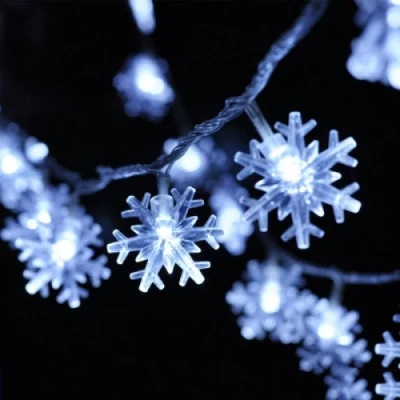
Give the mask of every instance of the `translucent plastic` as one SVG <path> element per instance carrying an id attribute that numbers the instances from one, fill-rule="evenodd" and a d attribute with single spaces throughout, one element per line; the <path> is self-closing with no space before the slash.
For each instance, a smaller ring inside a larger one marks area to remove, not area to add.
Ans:
<path id="1" fill-rule="evenodd" d="M 138 218 L 141 224 L 132 226 L 131 230 L 137 235 L 129 239 L 118 230 L 114 230 L 113 234 L 118 241 L 107 245 L 108 253 L 118 253 L 117 264 L 123 264 L 129 253 L 135 251 L 140 251 L 136 258 L 136 262 L 147 261 L 146 266 L 143 270 L 130 274 L 131 279 L 141 279 L 139 290 L 146 293 L 153 283 L 160 289 L 164 289 L 164 285 L 159 275 L 163 266 L 171 274 L 176 264 L 182 271 L 180 285 L 185 286 L 189 278 L 200 284 L 205 280 L 200 270 L 211 267 L 209 262 L 197 262 L 192 259 L 191 253 L 200 253 L 200 248 L 194 243 L 205 240 L 213 249 L 218 249 L 219 245 L 215 237 L 224 233 L 216 227 L 216 217 L 211 215 L 203 227 L 195 227 L 197 217 L 187 217 L 188 210 L 204 205 L 203 200 L 194 200 L 195 188 L 188 187 L 182 195 L 175 189 L 170 190 L 172 195 L 161 194 L 151 198 L 150 194 L 146 193 L 141 202 L 133 196 L 128 197 L 127 202 L 131 209 L 122 213 L 122 218 Z"/>
<path id="2" fill-rule="evenodd" d="M 103 255 L 97 258 L 93 258 L 94 252 L 90 246 L 102 246 L 102 241 L 99 237 L 101 230 L 100 226 L 94 223 L 91 217 L 85 214 L 83 209 L 79 208 L 58 207 L 56 208 L 44 206 L 49 218 L 44 221 L 35 218 L 35 226 L 30 225 L 33 219 L 28 218 L 29 212 L 22 213 L 17 220 L 9 219 L 1 234 L 3 239 L 8 240 L 21 252 L 18 258 L 22 262 L 26 262 L 26 268 L 23 274 L 28 281 L 26 291 L 30 294 L 40 293 L 42 297 L 49 297 L 50 287 L 60 291 L 57 297 L 57 302 L 62 303 L 67 302 L 71 308 L 80 307 L 81 299 L 88 297 L 88 291 L 80 286 L 89 280 L 93 287 L 99 287 L 102 280 L 110 277 L 111 271 L 106 267 L 107 257 Z M 38 210 L 40 206 L 31 208 Z"/>
<path id="3" fill-rule="evenodd" d="M 175 94 L 167 79 L 168 65 L 165 61 L 148 53 L 140 53 L 128 60 L 123 71 L 116 75 L 113 81 L 115 87 L 119 92 L 124 101 L 125 111 L 127 115 L 132 117 L 143 116 L 155 121 L 162 119 L 168 111 L 170 105 L 175 98 Z"/>
<path id="4" fill-rule="evenodd" d="M 258 199 L 242 198 L 240 202 L 249 208 L 244 215 L 246 221 L 253 221 L 258 220 L 260 230 L 265 233 L 268 229 L 268 214 L 277 208 L 279 220 L 283 220 L 291 214 L 292 225 L 282 236 L 284 242 L 296 237 L 297 245 L 300 249 L 309 248 L 311 235 L 321 238 L 324 234 L 323 230 L 314 225 L 310 218 L 311 212 L 319 216 L 324 216 L 323 203 L 332 206 L 336 222 L 343 223 L 345 210 L 357 214 L 362 204 L 351 195 L 359 189 L 358 183 L 353 183 L 342 189 L 337 188 L 332 184 L 341 178 L 340 174 L 331 170 L 337 163 L 352 167 L 357 166 L 357 161 L 348 154 L 357 146 L 355 141 L 352 137 L 339 142 L 338 132 L 334 130 L 330 131 L 329 146 L 324 152 L 319 153 L 319 141 L 314 141 L 306 146 L 304 138 L 316 125 L 314 119 L 303 124 L 299 112 L 290 112 L 288 125 L 276 122 L 275 127 L 278 133 L 269 132 L 269 126 L 260 125 L 260 115 L 254 123 L 263 139 L 260 143 L 255 140 L 250 141 L 250 154 L 239 152 L 235 155 L 235 161 L 244 167 L 236 177 L 241 181 L 254 173 L 264 178 L 256 183 L 255 188 L 266 193 Z"/>

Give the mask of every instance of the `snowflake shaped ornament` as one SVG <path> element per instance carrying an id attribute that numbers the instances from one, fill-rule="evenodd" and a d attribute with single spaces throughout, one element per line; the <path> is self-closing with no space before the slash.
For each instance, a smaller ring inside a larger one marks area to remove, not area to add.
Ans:
<path id="1" fill-rule="evenodd" d="M 141 225 L 132 225 L 131 230 L 137 235 L 131 238 L 125 236 L 117 229 L 113 233 L 117 241 L 107 245 L 108 253 L 119 253 L 117 260 L 118 265 L 123 263 L 131 251 L 139 251 L 135 261 L 147 261 L 146 267 L 140 271 L 130 274 L 130 279 L 141 279 L 139 290 L 146 293 L 153 283 L 160 289 L 165 288 L 159 274 L 163 266 L 171 274 L 176 264 L 183 271 L 179 282 L 181 286 L 185 286 L 189 278 L 200 284 L 205 280 L 200 270 L 211 267 L 209 262 L 197 262 L 192 259 L 191 253 L 200 253 L 200 248 L 194 243 L 205 240 L 213 249 L 218 249 L 219 245 L 215 237 L 224 233 L 216 227 L 216 219 L 215 215 L 211 215 L 203 227 L 194 227 L 198 217 L 187 217 L 188 210 L 204 205 L 203 200 L 194 200 L 195 188 L 188 187 L 182 195 L 175 189 L 171 189 L 171 195 L 160 194 L 151 198 L 150 194 L 146 193 L 141 202 L 133 196 L 128 197 L 127 202 L 131 209 L 122 213 L 123 218 L 135 217 L 139 219 Z"/>
<path id="2" fill-rule="evenodd" d="M 46 145 L 31 137 L 26 138 L 24 134 L 18 126 L 12 123 L 0 126 L 0 202 L 7 208 L 13 210 L 18 209 L 22 197 L 30 193 L 40 193 L 44 188 L 43 174 L 39 170 L 37 166 L 43 163 L 48 154 L 48 149 Z"/>
<path id="3" fill-rule="evenodd" d="M 279 340 L 285 343 L 296 342 L 295 325 L 290 324 L 288 320 L 288 309 L 295 303 L 298 292 L 297 286 L 301 283 L 299 266 L 292 266 L 292 268 L 283 268 L 279 266 L 272 259 L 262 263 L 253 260 L 248 263 L 246 279 L 248 280 L 247 285 L 237 281 L 233 286 L 232 290 L 227 293 L 226 300 L 235 314 L 240 314 L 238 321 L 241 331 L 242 336 L 247 339 L 264 339 L 268 333 L 273 340 Z"/>
<path id="4" fill-rule="evenodd" d="M 357 380 L 358 370 L 355 368 L 350 368 L 345 365 L 335 365 L 332 369 L 331 374 L 324 379 L 329 388 L 326 397 L 327 400 L 371 400 L 372 395 L 367 388 L 367 381 L 364 379 Z"/>
<path id="5" fill-rule="evenodd" d="M 20 228 L 29 231 L 15 240 L 15 247 L 20 250 L 19 260 L 26 263 L 26 269 L 23 274 L 29 281 L 26 286 L 26 291 L 30 294 L 40 293 L 42 297 L 49 297 L 49 284 L 54 290 L 61 289 L 56 299 L 58 303 L 67 302 L 72 309 L 80 306 L 80 299 L 88 297 L 88 291 L 79 285 L 86 284 L 88 277 L 93 287 L 99 287 L 102 280 L 109 279 L 111 272 L 105 265 L 108 259 L 104 256 L 93 259 L 94 252 L 90 246 L 102 246 L 102 241 L 98 236 L 101 231 L 101 227 L 93 222 L 92 218 L 84 213 L 83 208 L 74 208 L 74 211 L 66 207 L 53 210 L 49 223 L 37 222 L 35 229 L 20 224 Z"/>
<path id="6" fill-rule="evenodd" d="M 310 214 L 314 212 L 318 216 L 324 216 L 323 203 L 332 206 L 336 222 L 344 223 L 344 210 L 357 214 L 362 204 L 351 195 L 359 189 L 358 183 L 353 183 L 342 189 L 338 189 L 332 184 L 341 178 L 340 174 L 331 170 L 334 165 L 341 164 L 352 167 L 357 166 L 357 161 L 348 154 L 357 146 L 353 137 L 340 141 L 336 130 L 331 130 L 329 138 L 329 148 L 319 153 L 319 142 L 315 140 L 306 146 L 304 138 L 317 125 L 313 119 L 303 125 L 300 112 L 290 112 L 288 125 L 276 122 L 275 127 L 278 133 L 268 133 L 259 129 L 262 139 L 262 143 L 255 140 L 250 141 L 250 154 L 239 152 L 235 155 L 235 161 L 244 167 L 237 177 L 241 181 L 252 174 L 260 175 L 263 179 L 256 183 L 255 188 L 266 193 L 259 199 L 242 198 L 240 202 L 249 208 L 244 215 L 245 221 L 253 221 L 258 220 L 260 230 L 265 233 L 268 229 L 268 214 L 276 208 L 278 212 L 278 217 L 281 221 L 291 214 L 292 220 L 292 225 L 282 236 L 282 240 L 287 241 L 295 236 L 298 248 L 303 249 L 309 248 L 311 235 L 321 238 L 325 232 L 310 222 Z"/>
<path id="7" fill-rule="evenodd" d="M 124 70 L 115 76 L 113 83 L 123 99 L 126 114 L 131 117 L 144 116 L 156 122 L 162 119 L 167 112 L 170 105 L 175 100 L 175 94 L 167 79 L 168 65 L 165 60 L 156 57 L 148 53 L 141 53 L 128 60 Z"/>
<path id="8" fill-rule="evenodd" d="M 360 9 L 356 17 L 357 22 L 362 25 L 364 29 L 360 37 L 352 41 L 351 47 L 352 52 L 347 62 L 347 70 L 357 79 L 378 82 L 391 86 L 396 89 L 400 89 L 400 2 L 393 0 L 385 0 L 379 1 L 369 0 L 359 1 Z"/>
<path id="9" fill-rule="evenodd" d="M 346 365 L 354 364 L 359 367 L 371 359 L 371 355 L 367 348 L 367 342 L 364 340 L 356 340 L 355 335 L 361 331 L 361 327 L 358 323 L 359 314 L 353 310 L 349 312 L 338 304 L 327 299 L 321 299 L 317 303 L 306 320 L 308 331 L 304 339 L 302 347 L 298 349 L 298 354 L 300 358 L 300 368 L 307 372 L 312 371 L 319 374 L 335 364 Z"/>
<path id="10" fill-rule="evenodd" d="M 394 339 L 390 332 L 387 331 L 383 333 L 384 343 L 376 344 L 375 349 L 375 353 L 384 356 L 382 362 L 382 366 L 385 368 L 389 367 L 391 363 L 395 360 L 399 361 L 400 357 L 400 342 Z M 391 400 L 396 398 L 400 398 L 400 382 L 395 381 L 392 374 L 387 371 L 384 375 L 385 383 L 377 384 L 375 390 L 378 395 L 385 396 L 385 400 Z M 398 323 L 400 322 L 400 315 L 394 315 L 393 320 Z M 400 368 L 400 363 L 397 367 Z"/>

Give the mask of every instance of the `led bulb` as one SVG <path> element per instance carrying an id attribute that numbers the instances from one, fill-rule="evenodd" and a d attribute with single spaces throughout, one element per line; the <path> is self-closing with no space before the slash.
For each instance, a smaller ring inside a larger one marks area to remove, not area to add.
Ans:
<path id="1" fill-rule="evenodd" d="M 317 330 L 318 335 L 321 339 L 329 341 L 335 338 L 336 334 L 336 330 L 335 326 L 331 323 L 327 322 L 323 322 L 318 328 L 318 332 Z"/>
<path id="2" fill-rule="evenodd" d="M 9 175 L 16 173 L 21 167 L 21 160 L 16 155 L 9 153 L 5 153 L 7 154 L 1 155 L 0 168 L 0 169 L 4 174 Z"/>
<path id="3" fill-rule="evenodd" d="M 290 182 L 295 182 L 300 180 L 302 175 L 302 169 L 301 160 L 299 157 L 290 155 L 291 156 L 284 156 L 278 160 L 276 167 L 276 171 L 279 177 L 283 180 Z"/>
<path id="4" fill-rule="evenodd" d="M 281 305 L 281 294 L 280 296 L 281 285 L 276 281 L 270 281 L 265 284 L 261 292 L 261 308 L 264 312 L 269 313 L 275 313 L 280 309 Z"/>

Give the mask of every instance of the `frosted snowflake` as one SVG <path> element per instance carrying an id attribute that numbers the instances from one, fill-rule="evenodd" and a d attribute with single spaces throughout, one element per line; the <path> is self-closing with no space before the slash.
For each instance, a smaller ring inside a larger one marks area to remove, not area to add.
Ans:
<path id="1" fill-rule="evenodd" d="M 147 261 L 146 267 L 140 271 L 130 274 L 130 279 L 141 279 L 139 290 L 147 292 L 153 283 L 160 289 L 164 289 L 164 285 L 159 276 L 160 271 L 164 265 L 168 273 L 172 273 L 176 264 L 182 271 L 180 286 L 185 286 L 189 278 L 200 284 L 205 280 L 200 270 L 211 267 L 209 262 L 195 262 L 189 253 L 200 253 L 200 248 L 194 243 L 205 240 L 213 249 L 219 249 L 219 244 L 214 237 L 223 233 L 220 229 L 216 228 L 216 217 L 211 215 L 203 227 L 194 227 L 198 217 L 187 217 L 188 210 L 204 205 L 203 200 L 194 200 L 195 188 L 188 187 L 182 195 L 175 189 L 170 190 L 172 195 L 160 194 L 151 198 L 150 194 L 146 193 L 141 202 L 133 196 L 128 197 L 127 202 L 131 209 L 122 213 L 123 218 L 135 217 L 139 219 L 142 224 L 132 226 L 131 230 L 137 235 L 131 238 L 125 236 L 117 229 L 113 233 L 117 241 L 107 245 L 108 253 L 118 253 L 117 264 L 123 264 L 129 253 L 133 251 L 139 251 L 135 261 Z"/>
<path id="2" fill-rule="evenodd" d="M 84 213 L 83 209 L 79 208 L 72 210 L 65 207 L 53 211 L 51 215 L 51 222 L 47 224 L 38 221 L 38 226 L 34 229 L 20 225 L 30 233 L 15 239 L 15 247 L 20 250 L 19 260 L 26 263 L 26 269 L 23 274 L 29 281 L 26 286 L 26 290 L 30 294 L 40 293 L 42 297 L 49 297 L 49 284 L 54 289 L 61 289 L 56 299 L 60 303 L 67 302 L 72 309 L 80 306 L 80 299 L 88 297 L 88 291 L 79 285 L 86 284 L 88 277 L 93 287 L 99 287 L 102 279 L 109 279 L 111 272 L 105 265 L 108 259 L 104 256 L 93 259 L 94 252 L 89 246 L 102 246 L 102 241 L 98 236 L 101 231 L 101 227 L 93 222 L 92 218 Z"/>
<path id="3" fill-rule="evenodd" d="M 165 60 L 156 57 L 149 53 L 140 53 L 128 60 L 125 66 L 124 71 L 116 75 L 113 81 L 114 85 L 124 100 L 125 111 L 128 116 L 135 117 L 142 115 L 147 117 L 152 120 L 157 121 L 163 118 L 167 112 L 170 105 L 174 100 L 175 94 L 167 79 L 168 65 Z"/>
<path id="4" fill-rule="evenodd" d="M 235 157 L 235 161 L 244 167 L 237 177 L 240 181 L 253 174 L 261 175 L 263 179 L 256 183 L 255 188 L 266 192 L 260 199 L 241 198 L 242 204 L 249 207 L 244 216 L 245 220 L 250 221 L 258 220 L 260 230 L 264 232 L 268 231 L 268 213 L 278 208 L 278 217 L 281 221 L 291 214 L 292 220 L 292 225 L 281 237 L 285 241 L 295 237 L 299 248 L 304 249 L 310 246 L 310 234 L 321 238 L 324 232 L 310 222 L 310 214 L 314 212 L 318 216 L 324 216 L 323 203 L 327 204 L 332 206 L 337 224 L 344 222 L 344 210 L 357 213 L 360 209 L 362 203 L 350 196 L 360 188 L 356 182 L 340 190 L 331 185 L 342 177 L 339 173 L 331 171 L 332 166 L 340 163 L 352 167 L 357 166 L 357 161 L 348 155 L 356 146 L 355 140 L 351 137 L 339 142 L 337 130 L 330 130 L 329 148 L 319 154 L 319 141 L 313 141 L 306 147 L 304 137 L 317 125 L 313 119 L 302 125 L 300 112 L 290 112 L 289 117 L 289 124 L 276 123 L 275 128 L 279 133 L 266 135 L 261 131 L 262 143 L 255 140 L 250 141 L 250 154 L 238 152 Z"/>
<path id="5" fill-rule="evenodd" d="M 352 52 L 347 62 L 347 70 L 357 79 L 365 80 L 373 82 L 380 82 L 386 85 L 390 85 L 396 89 L 400 89 L 400 3 L 391 0 L 379 1 L 366 0 L 359 2 L 360 10 L 356 17 L 357 22 L 365 27 L 360 37 L 352 41 L 351 47 Z"/>
<path id="6" fill-rule="evenodd" d="M 371 359 L 371 355 L 367 348 L 367 344 L 365 340 L 356 340 L 355 334 L 360 332 L 361 328 L 358 322 L 359 314 L 353 310 L 349 312 L 340 305 L 325 299 L 320 299 L 306 319 L 306 324 L 308 332 L 303 342 L 303 346 L 297 350 L 300 358 L 300 368 L 304 371 L 312 371 L 318 374 L 336 364 L 354 365 L 360 366 L 367 362 Z"/>
<path id="7" fill-rule="evenodd" d="M 247 195 L 247 191 L 237 185 L 232 177 L 228 176 L 222 178 L 215 186 L 210 197 L 209 202 L 212 209 L 217 214 L 217 226 L 223 230 L 224 234 L 218 239 L 232 255 L 238 255 L 243 254 L 246 248 L 246 243 L 248 238 L 253 232 L 253 225 L 242 220 L 244 211 L 243 206 L 238 203 L 237 198 Z"/>
<path id="8" fill-rule="evenodd" d="M 280 340 L 285 343 L 295 342 L 298 336 L 296 329 L 297 326 L 294 320 L 290 320 L 291 313 L 287 310 L 295 304 L 298 293 L 297 286 L 301 283 L 299 266 L 292 266 L 292 268 L 283 268 L 277 265 L 273 259 L 261 263 L 253 260 L 248 263 L 247 274 L 247 283 L 236 282 L 231 290 L 226 294 L 226 300 L 231 306 L 233 312 L 237 314 L 241 314 L 238 319 L 238 323 L 241 328 L 241 335 L 247 339 L 263 339 L 269 332 L 271 339 Z"/>
<path id="9" fill-rule="evenodd" d="M 46 145 L 38 141 L 34 138 L 25 138 L 24 134 L 17 125 L 11 123 L 0 125 L 0 202 L 7 208 L 14 210 L 18 208 L 22 197 L 31 192 L 36 193 L 40 193 L 44 187 L 43 175 L 37 167 L 44 161 L 48 153 L 48 149 Z"/>
<path id="10" fill-rule="evenodd" d="M 364 379 L 357 380 L 358 370 L 355 368 L 350 368 L 345 365 L 335 365 L 332 369 L 331 374 L 324 379 L 329 388 L 326 397 L 327 400 L 371 400 L 372 395 L 367 388 L 367 381 Z"/>
<path id="11" fill-rule="evenodd" d="M 400 342 L 394 339 L 390 332 L 387 331 L 383 333 L 384 343 L 376 344 L 375 349 L 376 354 L 384 356 L 382 362 L 382 366 L 386 368 L 390 366 L 393 361 L 400 358 Z M 375 390 L 378 395 L 385 396 L 385 400 L 389 400 L 397 398 L 400 398 L 400 382 L 396 382 L 393 377 L 391 373 L 384 373 L 385 383 L 377 384 Z M 400 322 L 400 315 L 394 315 L 393 320 L 398 323 Z M 398 366 L 400 369 L 400 364 Z"/>

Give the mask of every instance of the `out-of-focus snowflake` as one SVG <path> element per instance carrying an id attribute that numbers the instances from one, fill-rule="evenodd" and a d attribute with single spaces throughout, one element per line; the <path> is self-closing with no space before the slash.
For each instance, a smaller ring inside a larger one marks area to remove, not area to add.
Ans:
<path id="1" fill-rule="evenodd" d="M 311 212 L 319 216 L 324 216 L 323 203 L 327 204 L 332 206 L 337 224 L 344 222 L 344 210 L 357 213 L 360 209 L 362 203 L 350 196 L 359 189 L 358 183 L 353 183 L 343 189 L 338 189 L 332 184 L 340 179 L 341 175 L 331 170 L 334 165 L 341 164 L 352 167 L 357 166 L 357 161 L 348 155 L 356 146 L 355 140 L 351 137 L 339 142 L 337 130 L 330 130 L 329 148 L 319 154 L 319 142 L 315 140 L 306 147 L 304 137 L 317 125 L 313 119 L 303 125 L 300 112 L 290 112 L 289 117 L 289 124 L 276 123 L 275 128 L 279 133 L 259 132 L 263 140 L 259 142 L 255 140 L 250 141 L 250 154 L 238 152 L 235 157 L 235 161 L 244 167 L 237 177 L 240 181 L 253 174 L 261 175 L 263 179 L 256 183 L 255 188 L 266 192 L 263 196 L 257 200 L 245 197 L 241 199 L 242 204 L 249 207 L 244 216 L 245 220 L 250 221 L 258 220 L 260 230 L 264 232 L 268 230 L 268 213 L 278 208 L 278 217 L 281 221 L 291 214 L 292 220 L 292 225 L 281 237 L 285 241 L 295 237 L 299 248 L 304 249 L 308 248 L 310 244 L 310 236 L 322 237 L 324 233 L 321 229 L 312 224 L 310 220 Z"/>
<path id="2" fill-rule="evenodd" d="M 36 193 L 40 193 L 44 187 L 43 176 L 37 167 L 44 161 L 48 154 L 48 147 L 43 143 L 39 142 L 34 138 L 26 138 L 20 128 L 14 124 L 10 123 L 0 125 L 0 202 L 7 208 L 14 210 L 18 208 L 22 197 L 31 192 Z"/>
<path id="3" fill-rule="evenodd" d="M 364 379 L 357 380 L 358 370 L 355 368 L 350 368 L 345 365 L 335 365 L 332 369 L 330 375 L 325 378 L 325 382 L 329 388 L 326 397 L 327 400 L 371 400 L 372 395 L 367 388 L 367 381 Z"/>
<path id="4" fill-rule="evenodd" d="M 243 196 L 248 196 L 247 191 L 243 188 L 238 186 L 233 178 L 229 176 L 223 176 L 214 187 L 209 200 L 211 208 L 217 214 L 217 226 L 223 230 L 224 234 L 219 238 L 219 242 L 222 243 L 229 252 L 234 255 L 240 255 L 245 251 L 247 238 L 253 233 L 253 225 L 244 221 L 243 218 L 244 209 L 237 199 Z"/>
<path id="5" fill-rule="evenodd" d="M 175 94 L 167 79 L 168 65 L 165 60 L 156 57 L 149 53 L 140 53 L 128 60 L 123 71 L 117 74 L 114 79 L 113 83 L 123 99 L 126 114 L 131 117 L 144 116 L 152 120 L 157 121 L 163 118 L 167 112 L 171 103 L 174 101 Z"/>
<path id="6" fill-rule="evenodd" d="M 131 209 L 122 213 L 123 218 L 134 217 L 140 219 L 141 225 L 133 225 L 130 229 L 137 235 L 129 239 L 116 229 L 113 233 L 117 241 L 107 245 L 108 253 L 118 253 L 117 264 L 123 264 L 129 253 L 133 251 L 139 251 L 135 261 L 147 261 L 146 267 L 140 271 L 130 274 L 130 279 L 141 279 L 139 290 L 147 292 L 153 283 L 160 289 L 164 289 L 164 285 L 159 276 L 162 266 L 166 268 L 167 272 L 172 273 L 175 265 L 182 269 L 182 274 L 179 284 L 185 286 L 189 278 L 200 284 L 205 280 L 200 270 L 211 266 L 209 262 L 197 262 L 193 260 L 190 253 L 200 253 L 200 248 L 194 243 L 205 240 L 213 249 L 219 249 L 219 244 L 214 237 L 223 233 L 220 229 L 216 228 L 216 217 L 211 215 L 203 227 L 194 227 L 198 217 L 187 217 L 188 210 L 204 205 L 203 200 L 194 200 L 195 188 L 188 187 L 182 195 L 175 189 L 170 190 L 172 195 L 160 194 L 151 198 L 150 194 L 146 193 L 141 202 L 133 196 L 128 197 L 127 202 Z"/>
<path id="7" fill-rule="evenodd" d="M 227 167 L 229 163 L 227 156 L 223 150 L 217 148 L 214 140 L 210 137 L 205 137 L 197 143 L 191 146 L 183 156 L 173 164 L 170 173 L 171 179 L 178 188 L 183 190 L 190 184 L 197 188 L 201 187 L 208 190 L 212 184 L 215 175 L 220 175 Z M 164 144 L 164 153 L 169 155 L 178 143 L 178 139 L 168 139 Z"/>
<path id="8" fill-rule="evenodd" d="M 352 42 L 352 52 L 347 62 L 348 71 L 357 79 L 375 82 L 380 82 L 386 85 L 390 85 L 396 89 L 400 89 L 400 2 L 393 0 L 384 0 L 380 1 L 367 0 L 358 2 L 360 9 L 356 17 L 356 21 L 365 27 L 361 36 Z"/>
<path id="9" fill-rule="evenodd" d="M 295 331 L 297 326 L 294 320 L 289 321 L 290 316 L 294 314 L 287 310 L 295 305 L 298 294 L 298 287 L 301 282 L 300 270 L 298 266 L 294 265 L 290 268 L 279 267 L 273 258 L 262 263 L 253 260 L 248 263 L 246 279 L 247 283 L 236 282 L 231 290 L 226 294 L 226 300 L 231 307 L 233 312 L 240 315 L 238 322 L 243 337 L 247 339 L 263 339 L 269 332 L 271 339 L 284 341 L 284 343 L 295 342 L 299 336 Z"/>
<path id="10" fill-rule="evenodd" d="M 375 349 L 376 354 L 384 356 L 382 362 L 382 366 L 385 368 L 389 367 L 392 362 L 396 359 L 400 359 L 400 342 L 394 339 L 390 332 L 387 331 L 383 333 L 384 343 L 376 344 Z M 385 383 L 377 384 L 375 390 L 378 395 L 385 396 L 385 400 L 391 400 L 396 398 L 400 398 L 400 382 L 395 381 L 391 373 L 388 372 L 384 374 Z M 393 318 L 394 322 L 400 323 L 400 315 L 396 314 Z M 400 369 L 400 364 L 398 366 Z"/>
<path id="11" fill-rule="evenodd" d="M 361 327 L 358 323 L 359 316 L 357 312 L 353 311 L 348 312 L 345 308 L 334 302 L 324 299 L 320 299 L 311 312 L 306 318 L 307 334 L 304 339 L 302 347 L 298 349 L 298 354 L 300 358 L 300 368 L 304 371 L 312 371 L 318 374 L 336 364 L 353 365 L 360 366 L 367 362 L 371 359 L 371 355 L 367 348 L 367 343 L 364 339 L 356 340 L 355 335 L 361 331 Z"/>
<path id="12" fill-rule="evenodd" d="M 61 289 L 56 299 L 60 303 L 67 302 L 72 309 L 80 306 L 80 299 L 88 297 L 88 291 L 79 285 L 86 284 L 88 277 L 93 287 L 99 287 L 102 279 L 109 279 L 110 271 L 105 265 L 108 259 L 104 255 L 94 259 L 94 252 L 90 246 L 102 246 L 102 241 L 98 236 L 101 231 L 101 227 L 93 222 L 92 218 L 85 213 L 83 209 L 77 207 L 72 210 L 66 207 L 53 209 L 50 218 L 50 223 L 45 223 L 38 221 L 35 230 L 21 224 L 19 228 L 27 230 L 29 234 L 23 235 L 15 240 L 15 247 L 20 250 L 19 260 L 27 263 L 23 276 L 30 281 L 26 284 L 26 290 L 30 294 L 40 293 L 42 297 L 48 297 L 50 284 L 53 289 Z"/>
<path id="13" fill-rule="evenodd" d="M 48 185 L 39 193 L 29 193 L 23 196 L 19 204 L 19 213 L 17 219 L 11 218 L 6 219 L 5 228 L 2 229 L 0 233 L 2 240 L 9 242 L 11 247 L 15 247 L 15 241 L 20 238 L 30 238 L 34 239 L 37 235 L 36 230 L 40 227 L 42 235 L 46 234 L 46 230 L 51 237 L 52 233 L 52 220 L 53 216 L 58 216 L 61 210 L 70 205 L 72 201 L 69 192 L 68 186 L 64 185 L 60 185 L 56 188 Z"/>

